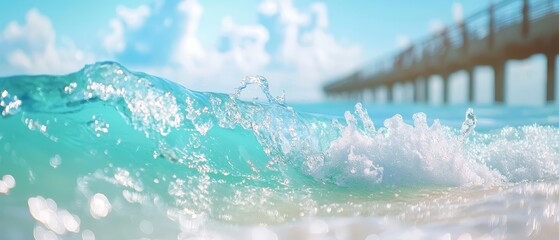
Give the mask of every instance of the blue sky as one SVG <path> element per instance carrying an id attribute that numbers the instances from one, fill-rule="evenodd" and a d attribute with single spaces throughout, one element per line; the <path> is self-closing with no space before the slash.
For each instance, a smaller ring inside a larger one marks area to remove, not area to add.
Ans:
<path id="1" fill-rule="evenodd" d="M 19 74 L 58 74 L 72 72 L 89 63 L 108 60 L 119 62 L 130 69 L 164 77 L 180 83 L 193 90 L 221 92 L 231 92 L 245 75 L 262 75 L 268 78 L 273 93 L 277 95 L 284 89 L 288 100 L 318 100 L 322 98 L 321 88 L 323 84 L 397 48 L 412 40 L 421 38 L 443 26 L 486 7 L 490 1 L 444 1 L 430 0 L 411 2 L 374 0 L 370 1 L 251 0 L 233 1 L 175 0 L 75 1 L 53 1 L 23 0 L 19 1 L 1 1 L 0 8 L 0 76 Z M 464 97 L 458 96 L 456 102 Z"/>

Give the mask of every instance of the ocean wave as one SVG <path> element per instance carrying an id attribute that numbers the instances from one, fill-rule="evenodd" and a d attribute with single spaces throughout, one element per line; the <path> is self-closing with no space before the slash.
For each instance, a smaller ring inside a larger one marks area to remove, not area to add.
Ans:
<path id="1" fill-rule="evenodd" d="M 359 103 L 342 117 L 299 112 L 286 103 L 283 96 L 273 98 L 268 89 L 267 80 L 261 76 L 248 77 L 242 81 L 240 87 L 230 94 L 192 91 L 173 82 L 143 73 L 133 72 L 114 62 L 90 64 L 76 73 L 63 76 L 15 76 L 0 79 L 0 140 L 2 173 L 12 175 L 18 186 L 3 191 L 12 191 L 15 199 L 32 200 L 33 204 L 48 201 L 40 195 L 58 196 L 58 204 L 72 206 L 96 205 L 90 209 L 97 217 L 109 214 L 111 205 L 102 205 L 112 201 L 112 210 L 140 215 L 141 211 L 123 203 L 150 204 L 167 212 L 166 218 L 179 222 L 186 215 L 192 225 L 199 217 L 236 222 L 262 221 L 267 222 L 283 222 L 315 214 L 348 197 L 368 196 L 395 189 L 415 187 L 498 186 L 511 183 L 556 180 L 559 175 L 559 128 L 535 125 L 495 129 L 483 132 L 475 131 L 476 119 L 473 110 L 468 110 L 461 129 L 446 126 L 435 120 L 430 126 L 424 113 L 415 113 L 412 123 L 406 123 L 400 114 L 384 120 L 383 126 L 377 128 L 365 108 Z M 243 90 L 250 85 L 257 85 L 267 97 L 265 102 L 244 101 L 239 98 Z M 96 225 L 92 220 L 83 224 Z M 70 231 L 59 228 L 60 233 Z M 26 192 L 16 192 L 19 187 Z"/>
<path id="2" fill-rule="evenodd" d="M 22 122 L 29 130 L 36 130 L 60 142 L 94 132 L 94 142 L 101 142 L 100 134 L 126 141 L 126 134 L 137 130 L 145 135 L 143 142 L 148 145 L 155 145 L 154 156 L 162 157 L 181 164 L 189 164 L 204 156 L 210 171 L 225 171 L 250 162 L 257 165 L 248 167 L 283 172 L 301 172 L 323 182 L 344 186 L 374 187 L 379 185 L 394 186 L 424 184 L 459 186 L 504 182 L 532 181 L 558 176 L 559 134 L 557 128 L 541 126 L 507 127 L 485 133 L 473 132 L 466 136 L 456 129 L 442 125 L 437 120 L 429 127 L 425 113 L 415 113 L 412 124 L 405 123 L 400 115 L 384 120 L 384 127 L 376 129 L 366 110 L 358 103 L 353 114 L 348 111 L 341 120 L 334 116 L 321 116 L 297 112 L 283 101 L 283 97 L 273 98 L 269 92 L 266 79 L 258 76 L 246 78 L 233 94 L 225 94 L 191 91 L 170 81 L 141 73 L 132 72 L 117 63 L 105 62 L 87 66 L 79 72 L 63 76 L 21 76 L 1 79 L 0 86 L 3 92 L 1 105 L 3 117 L 21 116 Z M 239 99 L 242 90 L 251 84 L 258 85 L 269 100 L 264 103 L 246 102 Z M 57 131 L 59 117 L 64 118 L 67 124 L 83 125 L 77 129 L 87 132 Z M 124 121 L 118 130 L 110 126 L 119 115 Z M 221 164 L 220 159 L 234 159 L 231 164 Z M 254 173 L 254 169 L 245 169 L 240 175 Z M 217 151 L 226 144 L 229 151 Z"/>

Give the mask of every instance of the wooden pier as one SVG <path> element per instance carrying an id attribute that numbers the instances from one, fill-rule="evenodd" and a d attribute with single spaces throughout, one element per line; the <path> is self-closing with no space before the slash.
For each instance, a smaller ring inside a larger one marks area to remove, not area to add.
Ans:
<path id="1" fill-rule="evenodd" d="M 454 26 L 447 27 L 438 33 L 430 36 L 421 41 L 410 44 L 408 48 L 396 52 L 371 64 L 364 66 L 359 70 L 324 86 L 324 90 L 327 96 L 334 97 L 350 98 L 362 95 L 365 90 L 375 90 L 381 87 L 387 88 L 387 100 L 392 101 L 393 89 L 396 84 L 412 83 L 414 88 L 414 101 L 421 102 L 429 102 L 429 96 L 428 77 L 439 74 L 443 80 L 443 101 L 448 104 L 449 98 L 449 76 L 455 72 L 465 70 L 468 76 L 468 100 L 473 103 L 474 97 L 474 69 L 478 66 L 490 66 L 494 71 L 494 102 L 503 103 L 507 97 L 505 91 L 506 80 L 505 65 L 507 61 L 525 59 L 536 54 L 545 54 L 547 63 L 546 78 L 546 102 L 554 102 L 556 98 L 555 94 L 556 74 L 555 68 L 556 62 L 556 57 L 559 52 L 559 0 L 507 0 L 491 5 L 486 9 L 470 16 Z M 419 79 L 425 79 L 423 84 L 418 84 Z"/>

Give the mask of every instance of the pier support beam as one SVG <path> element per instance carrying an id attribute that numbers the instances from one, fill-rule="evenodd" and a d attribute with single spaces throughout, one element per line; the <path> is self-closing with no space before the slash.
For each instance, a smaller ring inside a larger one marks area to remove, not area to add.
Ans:
<path id="1" fill-rule="evenodd" d="M 362 90 L 356 90 L 355 93 L 355 100 L 359 102 L 362 102 L 363 100 L 364 91 Z"/>
<path id="2" fill-rule="evenodd" d="M 361 90 L 358 90 L 354 91 L 354 100 L 360 102 L 362 101 L 363 97 L 362 98 L 363 94 L 363 91 Z"/>
<path id="3" fill-rule="evenodd" d="M 555 69 L 556 61 L 556 55 L 554 54 L 546 54 L 547 70 L 546 69 L 547 74 L 546 83 L 546 101 L 547 103 L 551 103 L 555 101 L 556 95 L 555 97 L 556 76 L 556 67 Z"/>
<path id="4" fill-rule="evenodd" d="M 496 63 L 493 67 L 494 71 L 494 102 L 497 103 L 504 103 L 505 101 L 505 73 L 506 69 L 505 64 L 506 62 L 501 60 Z"/>
<path id="5" fill-rule="evenodd" d="M 374 88 L 369 88 L 368 91 L 370 95 L 369 94 L 369 98 L 368 101 L 371 102 L 376 102 L 376 89 Z"/>
<path id="6" fill-rule="evenodd" d="M 415 81 L 412 82 L 413 90 L 413 102 L 416 103 L 420 102 L 420 82 L 418 77 Z"/>
<path id="7" fill-rule="evenodd" d="M 474 67 L 470 67 L 466 69 L 466 70 L 468 77 L 467 82 L 468 80 L 468 102 L 470 103 L 474 103 L 475 87 L 474 71 Z"/>
<path id="8" fill-rule="evenodd" d="M 423 77 L 423 93 L 423 97 L 424 103 L 428 104 L 429 102 L 429 77 Z"/>
<path id="9" fill-rule="evenodd" d="M 449 102 L 449 77 L 450 75 L 446 73 L 442 74 L 441 73 L 443 88 L 443 102 L 444 104 L 448 104 Z"/>
<path id="10" fill-rule="evenodd" d="M 392 103 L 393 101 L 393 84 L 390 84 L 386 86 L 387 91 L 386 98 L 387 103 Z"/>

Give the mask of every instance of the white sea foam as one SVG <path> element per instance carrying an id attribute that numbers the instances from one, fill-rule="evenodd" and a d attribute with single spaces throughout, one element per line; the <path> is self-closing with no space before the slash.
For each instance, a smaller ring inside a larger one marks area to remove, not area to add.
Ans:
<path id="1" fill-rule="evenodd" d="M 341 186 L 375 187 L 379 185 L 392 186 L 434 185 L 461 186 L 496 184 L 508 181 L 512 182 L 527 181 L 557 177 L 559 172 L 559 132 L 554 128 L 539 126 L 529 126 L 517 128 L 505 128 L 496 133 L 472 134 L 476 121 L 471 109 L 467 111 L 460 135 L 452 128 L 442 126 L 437 120 L 429 127 L 424 113 L 415 113 L 413 125 L 405 123 L 400 115 L 384 120 L 384 127 L 376 130 L 358 104 L 356 112 L 365 128 L 358 127 L 358 121 L 353 114 L 346 112 L 345 117 L 347 126 L 342 126 L 340 136 L 332 141 L 324 158 L 317 162 L 315 158 L 307 158 L 308 172 L 314 177 L 322 181 L 331 182 Z"/>

